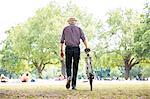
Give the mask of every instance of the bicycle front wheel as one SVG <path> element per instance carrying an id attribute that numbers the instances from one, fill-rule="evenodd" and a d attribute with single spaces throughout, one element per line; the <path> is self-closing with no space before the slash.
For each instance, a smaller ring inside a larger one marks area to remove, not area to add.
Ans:
<path id="1" fill-rule="evenodd" d="M 91 90 L 92 92 L 93 85 L 92 87 L 93 80 L 91 76 L 89 79 L 89 81 Z"/>

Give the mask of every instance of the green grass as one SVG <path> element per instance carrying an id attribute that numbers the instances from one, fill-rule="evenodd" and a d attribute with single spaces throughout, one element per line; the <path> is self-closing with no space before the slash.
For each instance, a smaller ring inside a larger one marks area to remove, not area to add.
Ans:
<path id="1" fill-rule="evenodd" d="M 75 91 L 70 89 L 71 90 L 66 90 L 65 87 L 65 81 L 57 81 L 53 82 L 49 81 L 50 82 L 40 83 L 29 83 L 7 84 L 1 84 L 0 82 L 0 99 L 150 99 L 150 82 L 146 81 L 141 82 L 127 81 L 95 81 L 93 85 L 93 91 L 90 91 L 89 84 L 90 83 L 84 83 L 80 81 L 78 81 L 77 88 L 78 90 Z"/>

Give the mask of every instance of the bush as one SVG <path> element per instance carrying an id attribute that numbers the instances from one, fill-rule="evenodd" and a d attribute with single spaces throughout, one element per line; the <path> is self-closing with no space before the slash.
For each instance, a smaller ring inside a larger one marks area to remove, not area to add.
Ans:
<path id="1" fill-rule="evenodd" d="M 119 71 L 118 67 L 114 67 L 116 68 L 112 68 L 110 74 L 110 76 L 111 78 L 116 77 L 120 77 L 122 74 L 120 70 Z"/>
<path id="2" fill-rule="evenodd" d="M 145 68 L 144 66 L 142 73 L 143 77 L 147 78 L 150 77 L 150 66 L 146 66 Z"/>

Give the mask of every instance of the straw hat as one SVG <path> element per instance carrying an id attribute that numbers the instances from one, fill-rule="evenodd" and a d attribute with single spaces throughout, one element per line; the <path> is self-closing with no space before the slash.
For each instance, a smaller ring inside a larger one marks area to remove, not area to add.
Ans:
<path id="1" fill-rule="evenodd" d="M 72 17 L 70 18 L 69 18 L 67 22 L 73 21 L 77 21 L 76 18 Z"/>

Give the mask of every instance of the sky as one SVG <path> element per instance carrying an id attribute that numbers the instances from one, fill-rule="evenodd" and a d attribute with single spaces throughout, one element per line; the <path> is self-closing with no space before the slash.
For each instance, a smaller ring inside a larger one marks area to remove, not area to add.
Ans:
<path id="1" fill-rule="evenodd" d="M 38 8 L 41 8 L 47 5 L 51 0 L 0 0 L 0 42 L 6 38 L 6 36 L 4 32 L 12 26 L 14 26 L 17 24 L 25 22 L 28 18 L 34 16 L 35 12 Z M 144 6 L 143 7 L 145 0 L 72 0 L 73 3 L 78 5 L 81 9 L 85 10 L 88 12 L 93 14 L 93 16 L 98 17 L 102 19 L 104 18 L 107 11 L 110 10 L 117 8 L 131 8 L 141 12 Z M 55 0 L 59 5 L 63 6 L 67 4 L 70 0 Z"/>

